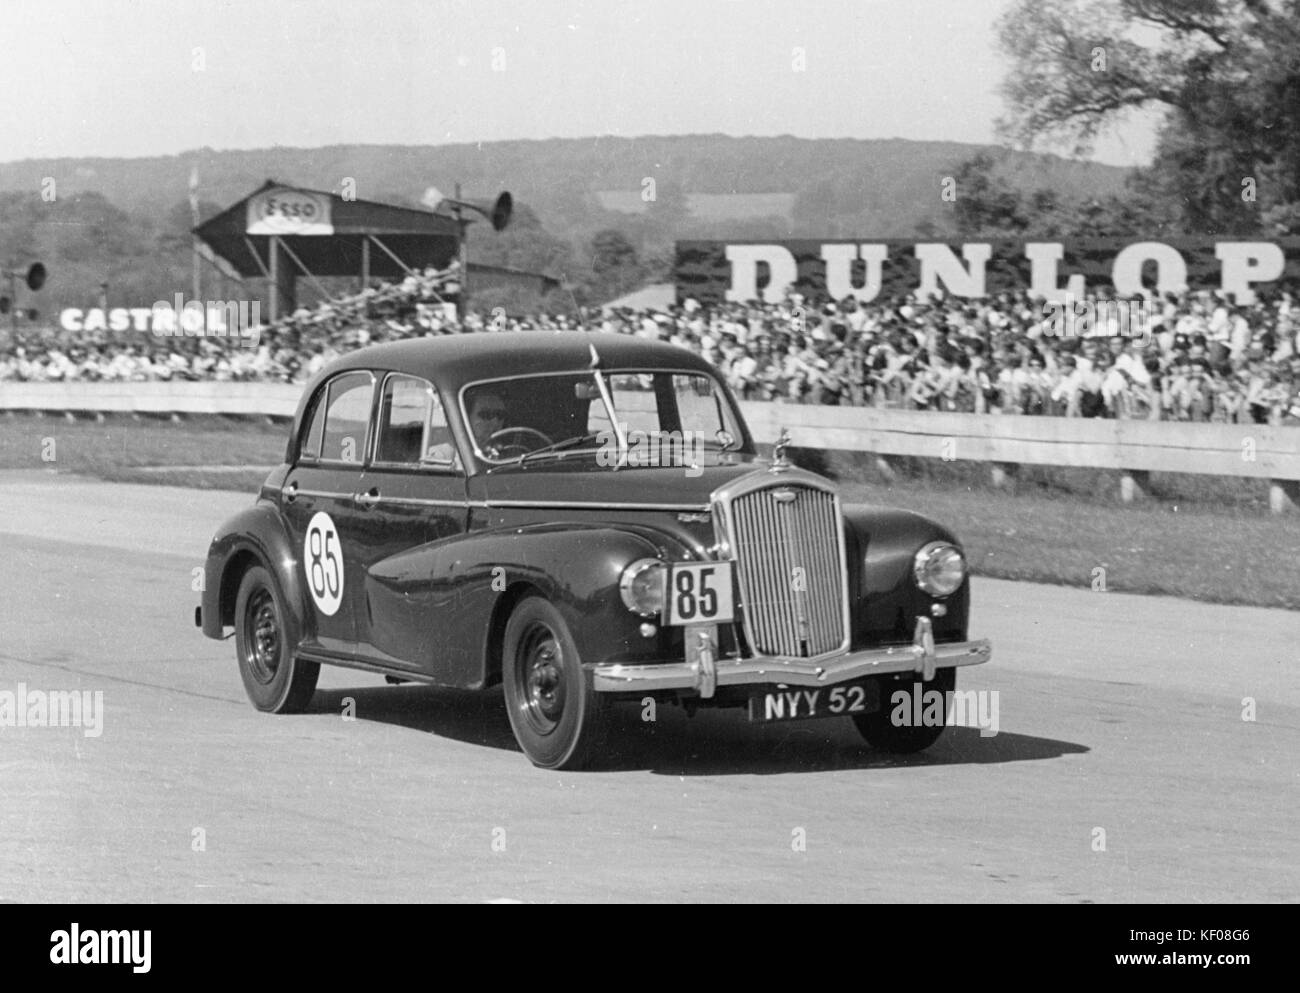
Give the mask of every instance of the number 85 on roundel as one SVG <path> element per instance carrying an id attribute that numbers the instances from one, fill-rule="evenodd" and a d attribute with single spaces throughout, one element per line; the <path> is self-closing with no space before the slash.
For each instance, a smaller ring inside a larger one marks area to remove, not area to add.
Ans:
<path id="1" fill-rule="evenodd" d="M 213 639 L 233 631 L 239 671 L 253 705 L 277 713 L 308 709 L 322 664 L 350 667 L 405 681 L 471 689 L 500 687 L 516 741 L 534 765 L 563 769 L 618 762 L 610 710 L 624 702 L 743 708 L 754 722 L 849 717 L 872 746 L 909 753 L 934 744 L 943 726 L 894 726 L 889 702 L 896 689 L 952 691 L 957 668 L 989 660 L 990 644 L 968 638 L 969 584 L 960 543 L 944 526 L 906 510 L 843 503 L 832 482 L 788 464 L 779 445 L 771 460 L 760 458 L 738 405 L 714 369 L 701 356 L 637 336 L 574 333 L 466 334 L 378 345 L 348 353 L 322 370 L 303 392 L 281 465 L 264 482 L 254 504 L 222 525 L 211 543 L 197 624 Z"/>

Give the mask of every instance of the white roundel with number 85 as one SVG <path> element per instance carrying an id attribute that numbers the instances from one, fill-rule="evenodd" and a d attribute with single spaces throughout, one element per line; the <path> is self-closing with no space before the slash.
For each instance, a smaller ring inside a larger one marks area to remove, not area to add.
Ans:
<path id="1" fill-rule="evenodd" d="M 343 559 L 337 530 L 330 516 L 323 512 L 317 512 L 310 520 L 304 541 L 303 563 L 309 590 L 318 609 L 326 616 L 333 616 L 341 606 L 344 583 Z"/>

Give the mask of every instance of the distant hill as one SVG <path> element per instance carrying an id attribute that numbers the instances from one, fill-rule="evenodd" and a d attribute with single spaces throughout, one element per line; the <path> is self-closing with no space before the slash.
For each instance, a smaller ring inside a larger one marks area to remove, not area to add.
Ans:
<path id="1" fill-rule="evenodd" d="M 206 148 L 173 156 L 129 159 L 85 158 L 39 159 L 0 163 L 0 263 L 34 251 L 71 252 L 71 267 L 59 267 L 60 257 L 44 259 L 53 273 L 44 306 L 94 299 L 102 280 L 147 292 L 152 285 L 185 287 L 188 180 L 196 166 L 206 213 L 240 199 L 268 179 L 336 191 L 350 178 L 359 197 L 414 205 L 429 185 L 448 192 L 460 181 L 465 198 L 487 201 L 506 188 L 529 210 L 532 232 L 546 238 L 546 249 L 529 255 L 523 232 L 508 246 L 477 224 L 470 253 L 481 261 L 578 272 L 591 268 L 588 247 L 593 233 L 610 227 L 623 230 L 642 258 L 663 261 L 678 238 L 893 237 L 952 233 L 951 206 L 940 199 L 941 182 L 964 160 L 984 150 L 999 158 L 1000 170 L 1026 188 L 1050 187 L 1070 196 L 1106 195 L 1123 189 L 1125 169 L 949 142 L 689 135 L 664 137 L 560 139 L 435 146 L 342 145 L 311 149 L 283 147 L 220 151 Z M 48 176 L 57 183 L 58 202 L 44 205 L 39 192 Z M 135 277 L 125 267 L 141 265 L 169 270 Z M 656 199 L 646 201 L 651 180 Z"/>
<path id="2" fill-rule="evenodd" d="M 187 197 L 191 166 L 198 166 L 202 199 L 225 205 L 245 195 L 268 178 L 320 189 L 339 189 L 346 176 L 356 180 L 358 197 L 379 198 L 389 194 L 415 201 L 431 185 L 449 192 L 457 180 L 467 196 L 488 199 L 504 188 L 532 207 L 548 230 L 564 238 L 564 224 L 601 209 L 597 192 L 640 191 L 646 177 L 677 184 L 688 194 L 793 194 L 791 221 L 798 234 L 820 234 L 808 227 L 833 208 L 838 224 L 858 223 L 855 234 L 904 237 L 923 219 L 942 220 L 939 184 L 963 160 L 989 147 L 956 143 L 879 140 L 769 138 L 692 135 L 663 137 L 562 139 L 437 146 L 342 145 L 313 149 L 289 148 L 219 151 L 205 148 L 175 156 L 131 159 L 36 159 L 0 164 L 0 191 L 38 191 L 45 176 L 55 177 L 61 196 L 92 190 L 129 213 L 156 213 Z M 1122 186 L 1126 170 L 1043 155 L 1007 154 L 1007 165 L 1028 187 L 1051 186 L 1084 194 L 1117 192 Z M 719 224 L 727 217 L 709 210 Z"/>
<path id="3" fill-rule="evenodd" d="M 780 218 L 788 221 L 792 218 L 795 199 L 795 193 L 687 193 L 686 198 L 686 209 L 693 222 L 723 222 L 763 218 Z M 596 193 L 597 200 L 604 209 L 622 213 L 641 215 L 649 212 L 650 206 L 639 189 L 600 191 Z"/>

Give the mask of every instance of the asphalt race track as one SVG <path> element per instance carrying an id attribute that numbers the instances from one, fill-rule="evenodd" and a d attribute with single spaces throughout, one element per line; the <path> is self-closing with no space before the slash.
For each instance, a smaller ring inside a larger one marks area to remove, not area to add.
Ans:
<path id="1" fill-rule="evenodd" d="M 1300 897 L 1300 691 L 1296 678 L 1296 613 L 976 579 L 973 634 L 994 640 L 994 662 L 961 674 L 959 689 L 998 690 L 999 734 L 953 727 L 929 753 L 902 759 L 872 753 L 846 719 L 754 727 L 740 711 L 690 717 L 664 706 L 651 724 L 632 706 L 621 723 L 621 753 L 610 771 L 576 774 L 536 771 L 515 747 L 499 696 L 387 685 L 369 674 L 326 669 L 309 716 L 260 715 L 247 703 L 230 644 L 207 640 L 194 628 L 192 578 L 218 522 L 251 499 L 239 494 L 96 483 L 43 473 L 0 473 L 0 688 L 103 691 L 102 734 L 83 728 L 0 727 L 0 901 L 1062 901 L 1293 901 Z M 1245 697 L 1255 700 L 1255 721 L 1242 720 Z M 347 697 L 355 699 L 355 721 L 342 718 Z"/>

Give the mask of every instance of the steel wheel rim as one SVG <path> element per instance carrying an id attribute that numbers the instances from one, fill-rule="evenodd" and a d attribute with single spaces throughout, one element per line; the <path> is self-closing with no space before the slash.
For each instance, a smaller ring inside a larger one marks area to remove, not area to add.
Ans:
<path id="1" fill-rule="evenodd" d="M 544 625 L 536 624 L 529 627 L 521 640 L 520 663 L 516 668 L 516 685 L 519 693 L 523 715 L 532 729 L 540 735 L 551 734 L 562 720 L 567 695 L 564 676 L 564 661 L 561 648 L 553 632 Z"/>
<path id="2" fill-rule="evenodd" d="M 245 628 L 248 640 L 245 653 L 251 670 L 258 682 L 268 684 L 274 679 L 280 664 L 281 636 L 279 619 L 273 598 L 269 590 L 260 587 L 249 599 L 245 611 Z"/>

